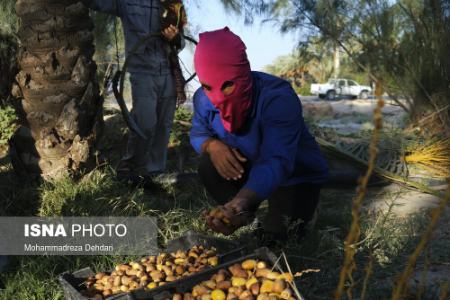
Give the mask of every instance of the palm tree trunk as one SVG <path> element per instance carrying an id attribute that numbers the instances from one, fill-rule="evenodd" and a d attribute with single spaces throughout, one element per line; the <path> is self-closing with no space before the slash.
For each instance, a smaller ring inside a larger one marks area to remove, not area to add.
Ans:
<path id="1" fill-rule="evenodd" d="M 338 78 L 340 73 L 340 49 L 339 45 L 335 45 L 335 46 L 333 50 L 333 76 L 334 78 Z"/>
<path id="2" fill-rule="evenodd" d="M 45 179 L 54 178 L 92 168 L 95 164 L 95 146 L 102 124 L 102 100 L 100 96 L 96 79 L 96 64 L 91 60 L 94 52 L 92 32 L 92 25 L 87 8 L 77 0 L 17 0 L 16 11 L 21 20 L 18 34 L 21 42 L 18 59 L 20 71 L 17 77 L 18 86 L 15 90 L 15 96 L 19 98 L 22 118 L 22 127 L 13 140 L 14 149 L 16 153 L 14 166 L 23 169 L 28 173 L 40 173 Z"/>
<path id="3" fill-rule="evenodd" d="M 17 68 L 15 61 L 17 46 L 16 42 L 9 34 L 5 34 L 0 31 L 0 104 L 3 104 L 10 95 L 12 83 L 17 72 L 16 68 Z"/>

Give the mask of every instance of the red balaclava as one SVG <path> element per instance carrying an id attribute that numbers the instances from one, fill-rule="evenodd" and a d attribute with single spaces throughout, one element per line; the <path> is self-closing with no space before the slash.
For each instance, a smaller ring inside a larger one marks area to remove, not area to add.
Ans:
<path id="1" fill-rule="evenodd" d="M 229 28 L 227 27 L 220 30 L 202 33 L 194 55 L 194 63 L 197 74 L 201 82 L 211 87 L 210 91 L 204 90 L 207 96 L 215 107 L 219 110 L 222 123 L 226 131 L 233 133 L 241 129 L 246 119 L 247 113 L 251 105 L 252 93 L 252 79 L 250 65 L 246 53 L 246 46 L 238 36 L 231 32 Z M 225 96 L 221 90 L 222 85 L 228 81 L 234 82 L 235 88 L 231 95 Z"/>

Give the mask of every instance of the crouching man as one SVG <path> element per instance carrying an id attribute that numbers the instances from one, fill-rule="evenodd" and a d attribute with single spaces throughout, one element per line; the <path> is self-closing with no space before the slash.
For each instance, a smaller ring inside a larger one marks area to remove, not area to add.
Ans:
<path id="1" fill-rule="evenodd" d="M 298 97 L 288 82 L 265 73 L 251 71 L 244 42 L 227 28 L 220 30 L 202 33 L 195 52 L 194 59 L 195 68 L 202 86 L 194 95 L 194 112 L 193 125 L 190 135 L 191 144 L 201 156 L 199 167 L 199 176 L 206 189 L 220 205 L 218 209 L 225 218 L 207 215 L 206 220 L 209 227 L 218 232 L 228 235 L 253 220 L 255 212 L 263 200 L 269 199 L 269 211 L 262 227 L 265 235 L 283 239 L 290 224 L 302 222 L 303 226 L 310 221 L 317 207 L 321 186 L 327 178 L 328 168 L 316 142 L 309 132 L 303 120 L 301 104 Z"/>

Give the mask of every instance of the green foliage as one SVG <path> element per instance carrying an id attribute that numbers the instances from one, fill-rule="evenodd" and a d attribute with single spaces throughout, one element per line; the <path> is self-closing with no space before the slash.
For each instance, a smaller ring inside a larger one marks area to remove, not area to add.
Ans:
<path id="1" fill-rule="evenodd" d="M 12 107 L 8 106 L 4 107 L 4 108 L 0 107 L 0 148 L 3 147 L 7 146 L 9 140 L 13 135 L 16 129 L 16 125 L 17 117 L 15 111 Z"/>
<path id="2" fill-rule="evenodd" d="M 11 86 L 17 73 L 17 64 L 16 59 L 17 45 L 17 41 L 15 37 L 10 33 L 3 31 L 0 27 L 0 104 L 5 104 L 7 99 L 11 92 Z"/>
<path id="3" fill-rule="evenodd" d="M 40 216 L 106 216 L 123 215 L 136 216 L 152 212 L 149 208 L 143 201 L 143 191 L 139 189 L 137 190 L 127 191 L 126 187 L 114 181 L 114 173 L 110 170 L 96 170 L 78 182 L 69 178 L 65 178 L 54 181 L 44 183 L 41 189 L 41 203 L 39 211 Z"/>
<path id="4" fill-rule="evenodd" d="M 6 91 L 9 87 L 11 83 L 11 78 L 16 75 L 14 71 L 15 65 L 15 57 L 17 46 L 17 42 L 15 34 L 17 32 L 18 22 L 15 12 L 15 0 L 3 0 L 0 9 L 0 98 L 6 97 L 10 90 Z"/>
<path id="5" fill-rule="evenodd" d="M 2 32 L 11 35 L 9 34 L 14 34 L 17 32 L 18 26 L 18 21 L 17 17 L 15 13 L 15 0 L 2 0 L 2 4 L 0 7 L 0 32 Z"/>
<path id="6" fill-rule="evenodd" d="M 330 44 L 318 39 L 311 39 L 310 43 L 301 45 L 299 49 L 288 55 L 278 57 L 274 62 L 269 65 L 265 66 L 264 71 L 283 78 L 289 81 L 297 93 L 305 96 L 310 95 L 310 89 L 311 83 L 323 83 L 333 76 L 333 52 L 331 48 L 327 48 Z M 345 53 L 341 53 L 340 72 L 339 77 L 356 80 L 359 84 L 368 84 L 368 74 L 360 69 Z"/>
<path id="7" fill-rule="evenodd" d="M 293 54 L 281 56 L 275 59 L 273 63 L 264 67 L 264 71 L 287 80 L 293 87 L 297 94 L 304 95 L 310 95 L 310 84 L 314 79 L 309 73 L 309 68 L 307 71 L 307 63 L 300 57 L 295 53 L 291 53 Z"/>
<path id="8" fill-rule="evenodd" d="M 282 31 L 301 32 L 299 43 L 300 48 L 308 48 L 310 44 L 319 45 L 325 49 L 332 49 L 337 46 L 343 50 L 358 68 L 358 73 L 370 74 L 372 80 L 382 83 L 385 89 L 401 107 L 410 113 L 414 121 L 430 111 L 438 112 L 440 127 L 449 130 L 450 120 L 445 108 L 450 97 L 450 55 L 450 2 L 446 0 L 413 0 L 401 1 L 381 0 L 371 1 L 361 0 L 357 1 L 343 0 L 332 1 L 324 0 L 278 0 L 270 1 L 248 0 L 237 1 L 244 7 L 253 6 L 252 13 L 260 12 L 270 20 L 275 20 Z M 320 65 L 325 63 L 319 60 Z"/>
<path id="9" fill-rule="evenodd" d="M 277 57 L 271 64 L 267 65 L 264 67 L 264 71 L 272 74 L 277 75 L 285 73 L 301 66 L 301 64 L 306 62 L 301 61 L 296 57 L 295 53 L 293 53 L 289 55 L 285 55 Z"/>
<path id="10" fill-rule="evenodd" d="M 305 83 L 300 87 L 295 88 L 296 93 L 303 96 L 307 96 L 311 95 L 310 88 L 311 90 L 311 83 Z"/>
<path id="11" fill-rule="evenodd" d="M 193 115 L 190 111 L 180 106 L 176 109 L 174 119 L 175 121 L 172 127 L 169 144 L 182 146 L 189 147 L 189 138 L 188 133 L 189 127 L 186 125 L 191 122 Z"/>

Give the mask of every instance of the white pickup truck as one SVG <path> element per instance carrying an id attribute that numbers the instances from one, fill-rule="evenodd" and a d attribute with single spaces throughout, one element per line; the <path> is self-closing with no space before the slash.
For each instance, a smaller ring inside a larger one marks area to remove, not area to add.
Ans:
<path id="1" fill-rule="evenodd" d="M 339 95 L 351 96 L 355 98 L 367 99 L 369 95 L 372 91 L 371 87 L 367 86 L 360 85 L 356 82 L 352 80 L 346 79 L 329 79 L 327 83 L 323 84 L 311 84 L 311 94 L 319 95 L 319 98 L 325 98 L 329 100 L 334 100 L 338 94 Z"/>

